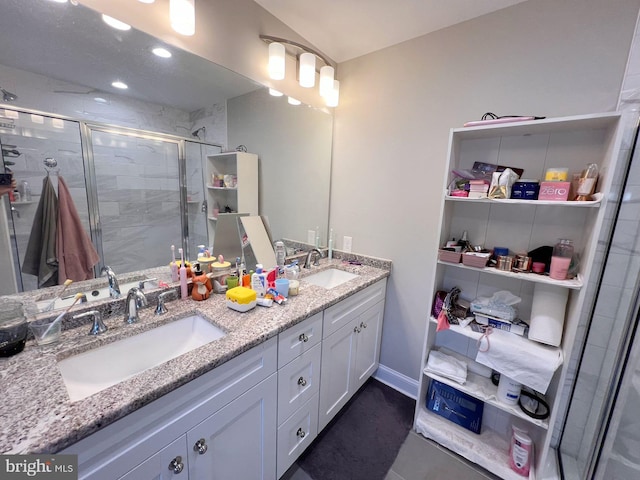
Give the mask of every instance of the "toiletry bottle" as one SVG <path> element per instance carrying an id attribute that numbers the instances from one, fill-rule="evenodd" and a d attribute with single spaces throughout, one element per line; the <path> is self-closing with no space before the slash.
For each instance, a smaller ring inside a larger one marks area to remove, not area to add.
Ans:
<path id="1" fill-rule="evenodd" d="M 185 264 L 184 257 L 183 249 L 179 247 L 179 253 L 181 257 L 181 265 L 179 269 L 180 284 L 181 292 L 181 299 L 185 299 L 188 298 L 187 272 Z"/>
<path id="2" fill-rule="evenodd" d="M 275 248 L 276 264 L 278 267 L 278 274 L 283 267 L 284 269 L 286 254 L 285 244 L 281 241 L 277 241 L 275 244 Z"/>
<path id="3" fill-rule="evenodd" d="M 256 271 L 251 277 L 251 288 L 255 291 L 258 298 L 262 298 L 265 296 L 267 289 L 267 274 L 263 272 L 263 266 L 260 264 L 256 264 Z"/>
<path id="4" fill-rule="evenodd" d="M 334 237 L 333 229 L 330 229 L 329 237 L 328 242 L 328 258 L 330 261 L 333 257 L 333 253 Z"/>
<path id="5" fill-rule="evenodd" d="M 318 225 L 315 230 L 315 247 L 318 248 L 320 247 L 320 228 Z"/>
<path id="6" fill-rule="evenodd" d="M 587 201 L 591 200 L 591 196 L 594 192 L 598 175 L 598 166 L 594 163 L 590 163 L 581 173 L 577 184 L 575 201 Z"/>
<path id="7" fill-rule="evenodd" d="M 567 273 L 570 265 L 574 250 L 572 240 L 566 239 L 560 239 L 553 249 L 550 266 L 549 275 L 550 278 L 558 280 L 563 280 L 567 279 Z"/>
<path id="8" fill-rule="evenodd" d="M 172 260 L 170 264 L 170 269 L 172 282 L 176 282 L 179 281 L 179 275 L 178 266 L 175 259 L 175 246 L 171 244 Z"/>
<path id="9" fill-rule="evenodd" d="M 520 475 L 528 478 L 533 454 L 533 443 L 527 432 L 514 426 L 509 451 L 509 465 L 513 471 Z"/>

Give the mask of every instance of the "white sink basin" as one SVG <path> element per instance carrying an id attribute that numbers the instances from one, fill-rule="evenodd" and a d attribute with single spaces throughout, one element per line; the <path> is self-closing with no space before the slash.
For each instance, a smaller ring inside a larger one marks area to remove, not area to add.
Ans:
<path id="1" fill-rule="evenodd" d="M 153 329 L 59 361 L 58 366 L 68 391 L 71 401 L 81 400 L 144 371 L 225 336 L 225 332 L 199 315 L 193 315 Z"/>
<path id="2" fill-rule="evenodd" d="M 37 307 L 39 312 L 57 310 L 65 308 L 71 305 L 75 298 L 75 294 L 65 295 L 65 298 L 56 300 L 52 309 L 47 309 L 52 300 L 45 300 L 36 302 Z M 87 302 L 92 302 L 100 300 L 104 300 L 109 298 L 109 286 L 96 289 L 84 291 L 87 298 Z M 130 288 L 138 287 L 140 280 L 120 284 L 121 297 L 126 297 L 127 294 Z M 145 283 L 145 289 L 150 290 L 158 288 L 158 281 L 149 281 Z"/>
<path id="3" fill-rule="evenodd" d="M 326 289 L 331 289 L 340 285 L 350 280 L 358 277 L 358 275 L 338 269 L 332 268 L 302 278 L 301 280 Z"/>

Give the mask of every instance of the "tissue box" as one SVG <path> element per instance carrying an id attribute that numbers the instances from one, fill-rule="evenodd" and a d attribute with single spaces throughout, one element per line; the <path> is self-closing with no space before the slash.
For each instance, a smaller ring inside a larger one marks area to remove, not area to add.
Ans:
<path id="1" fill-rule="evenodd" d="M 490 326 L 494 328 L 516 334 L 522 336 L 526 336 L 530 327 L 523 321 L 516 318 L 513 322 L 486 315 L 476 313 L 475 316 L 476 322 L 481 325 Z"/>
<path id="2" fill-rule="evenodd" d="M 568 199 L 571 182 L 559 181 L 545 181 L 541 182 L 538 196 L 538 200 L 559 201 L 567 201 Z"/>
<path id="3" fill-rule="evenodd" d="M 427 409 L 479 435 L 481 431 L 482 418 L 484 403 L 480 400 L 457 390 L 454 388 L 432 379 L 429 387 L 426 404 Z"/>
<path id="4" fill-rule="evenodd" d="M 254 308 L 255 308 L 256 304 L 257 295 L 255 291 L 249 288 L 239 286 L 227 290 L 226 295 L 226 306 L 240 312 L 245 312 Z"/>

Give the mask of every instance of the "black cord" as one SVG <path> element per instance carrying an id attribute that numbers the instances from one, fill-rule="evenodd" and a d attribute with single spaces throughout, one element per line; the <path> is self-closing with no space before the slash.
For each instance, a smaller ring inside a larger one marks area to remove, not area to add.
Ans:
<path id="1" fill-rule="evenodd" d="M 496 119 L 509 118 L 513 118 L 525 116 L 525 115 L 507 115 L 499 116 L 491 112 L 487 112 L 482 116 L 481 120 Z M 544 119 L 547 117 L 543 117 L 536 116 L 532 117 L 536 120 L 540 119 Z"/>
<path id="2" fill-rule="evenodd" d="M 535 392 L 529 392 L 528 390 L 522 389 L 518 401 L 519 406 L 524 413 L 532 418 L 541 420 L 547 418 L 550 414 L 550 410 L 548 404 Z M 522 403 L 522 397 L 528 397 L 538 403 L 534 412 L 524 407 Z M 542 412 L 538 413 L 541 405 L 543 408 Z"/>

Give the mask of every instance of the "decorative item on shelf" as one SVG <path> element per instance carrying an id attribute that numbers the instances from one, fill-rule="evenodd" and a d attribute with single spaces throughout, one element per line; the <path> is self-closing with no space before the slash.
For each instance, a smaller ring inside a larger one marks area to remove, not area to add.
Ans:
<path id="1" fill-rule="evenodd" d="M 592 200 L 592 196 L 595 191 L 596 183 L 598 176 L 598 167 L 596 163 L 591 163 L 584 169 L 577 179 L 575 190 L 576 195 L 574 199 L 576 201 L 588 201 Z"/>
<path id="2" fill-rule="evenodd" d="M 192 279 L 192 300 L 200 301 L 208 299 L 213 288 L 212 286 L 211 279 L 200 268 L 200 264 L 196 263 L 194 267 L 194 271 Z"/>

